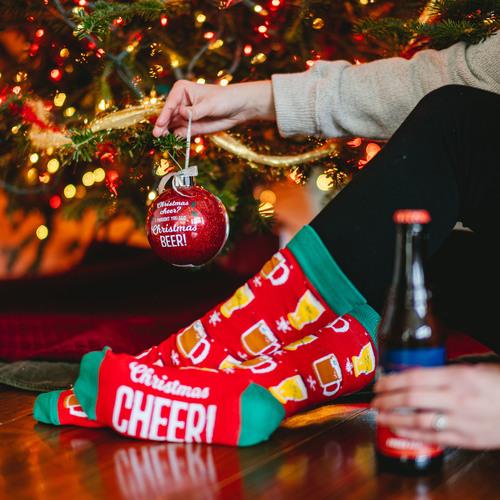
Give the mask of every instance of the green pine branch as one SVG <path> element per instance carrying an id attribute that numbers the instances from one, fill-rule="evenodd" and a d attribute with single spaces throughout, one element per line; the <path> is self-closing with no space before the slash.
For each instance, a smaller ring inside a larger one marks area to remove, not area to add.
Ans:
<path id="1" fill-rule="evenodd" d="M 125 22 L 129 22 L 135 18 L 139 18 L 145 21 L 152 21 L 159 18 L 162 15 L 167 15 L 177 13 L 186 6 L 185 0 L 172 0 L 168 1 L 154 0 L 141 0 L 130 3 L 124 3 L 99 0 L 95 3 L 92 12 L 81 10 L 73 17 L 77 24 L 76 35 L 81 38 L 87 35 L 93 34 L 102 39 L 110 32 L 114 20 L 120 18 Z"/>

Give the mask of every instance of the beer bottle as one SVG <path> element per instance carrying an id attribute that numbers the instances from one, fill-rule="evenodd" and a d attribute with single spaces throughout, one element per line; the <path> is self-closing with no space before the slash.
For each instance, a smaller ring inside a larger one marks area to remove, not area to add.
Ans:
<path id="1" fill-rule="evenodd" d="M 394 215 L 394 221 L 397 226 L 395 262 L 393 277 L 378 330 L 378 337 L 380 344 L 380 370 L 385 373 L 396 372 L 413 367 L 427 367 L 444 365 L 446 357 L 444 342 L 431 310 L 430 295 L 425 282 L 424 269 L 426 229 L 431 217 L 426 210 L 397 210 Z M 379 468 L 385 471 L 412 474 L 424 473 L 439 470 L 442 464 L 443 450 L 436 445 L 423 443 L 397 436 L 387 427 L 377 426 L 376 442 Z M 402 412 L 411 410 L 400 409 Z"/>

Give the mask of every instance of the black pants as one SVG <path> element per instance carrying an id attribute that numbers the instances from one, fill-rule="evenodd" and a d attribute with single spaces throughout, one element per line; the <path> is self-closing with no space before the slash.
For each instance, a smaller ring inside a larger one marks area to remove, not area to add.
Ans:
<path id="1" fill-rule="evenodd" d="M 495 241 L 500 229 L 500 95 L 463 86 L 447 86 L 430 93 L 423 98 L 383 149 L 311 223 L 340 266 L 372 307 L 381 312 L 386 292 L 390 282 L 394 257 L 395 229 L 391 216 L 397 208 L 426 208 L 433 218 L 429 228 L 429 279 L 432 290 L 435 312 L 448 327 L 464 331 L 500 352 L 500 301 L 500 253 Z M 471 229 L 472 233 L 452 231 L 458 220 Z"/>

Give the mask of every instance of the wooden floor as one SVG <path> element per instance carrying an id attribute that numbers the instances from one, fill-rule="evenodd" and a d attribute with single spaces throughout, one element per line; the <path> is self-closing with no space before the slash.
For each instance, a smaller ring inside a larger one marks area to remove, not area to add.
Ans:
<path id="1" fill-rule="evenodd" d="M 468 452 L 452 450 L 447 453 L 446 464 L 442 475 L 428 478 L 404 478 L 376 473 L 373 443 L 374 415 L 365 405 L 348 404 L 328 406 L 290 419 L 279 429 L 268 443 L 245 449 L 216 446 L 167 444 L 136 441 L 121 437 L 108 430 L 89 430 L 72 427 L 59 428 L 35 423 L 30 412 L 35 394 L 0 387 L 0 499 L 52 499 L 109 498 L 113 499 L 168 498 L 178 499 L 246 498 L 299 499 L 316 500 L 327 498 L 366 499 L 441 498 L 459 499 L 500 498 L 500 452 Z"/>

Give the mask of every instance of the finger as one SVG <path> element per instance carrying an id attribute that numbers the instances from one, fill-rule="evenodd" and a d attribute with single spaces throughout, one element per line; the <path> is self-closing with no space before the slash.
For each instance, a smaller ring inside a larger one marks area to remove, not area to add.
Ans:
<path id="1" fill-rule="evenodd" d="M 457 373 L 457 367 L 445 366 L 447 367 L 427 368 L 419 368 L 409 369 L 402 372 L 386 375 L 380 378 L 376 383 L 374 387 L 375 392 L 380 392 L 398 390 L 409 387 L 444 387 L 450 385 L 453 381 Z"/>
<path id="2" fill-rule="evenodd" d="M 445 411 L 452 410 L 455 401 L 450 392 L 446 391 L 427 389 L 412 389 L 410 390 L 385 392 L 378 395 L 372 402 L 372 407 L 380 410 L 384 410 L 388 411 L 400 408 L 425 409 L 429 409 L 441 411 Z"/>
<path id="3" fill-rule="evenodd" d="M 388 427 L 401 429 L 433 431 L 433 427 L 436 417 L 436 412 L 414 412 L 408 413 L 392 412 L 382 411 L 377 416 L 377 423 Z M 449 430 L 456 430 L 453 424 L 454 422 L 453 416 L 449 414 L 446 414 Z"/>
<path id="4" fill-rule="evenodd" d="M 221 131 L 227 130 L 232 127 L 236 125 L 236 122 L 232 120 L 204 120 L 192 124 L 191 132 L 193 136 L 196 135 L 200 135 L 209 134 Z M 174 129 L 174 133 L 183 137 L 186 137 L 187 128 L 187 124 L 183 124 L 178 127 Z"/>
<path id="5" fill-rule="evenodd" d="M 393 429 L 394 433 L 401 437 L 430 444 L 436 444 L 445 447 L 451 447 L 474 448 L 475 446 L 471 440 L 467 439 L 467 437 L 457 432 L 451 431 L 439 431 L 441 432 L 418 430 L 410 430 L 402 428 Z"/>
<path id="6" fill-rule="evenodd" d="M 168 126 L 173 114 L 179 107 L 185 97 L 185 82 L 179 81 L 173 87 L 171 91 L 168 95 L 162 110 L 156 121 L 152 134 L 158 137 L 168 131 Z"/>

